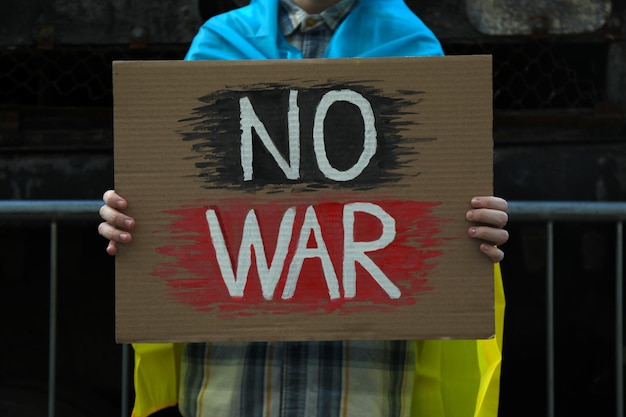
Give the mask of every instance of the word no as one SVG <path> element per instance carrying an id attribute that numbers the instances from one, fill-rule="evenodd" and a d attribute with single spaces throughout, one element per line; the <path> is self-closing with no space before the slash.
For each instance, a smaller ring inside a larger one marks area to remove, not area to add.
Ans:
<path id="1" fill-rule="evenodd" d="M 313 129 L 313 148 L 318 167 L 322 174 L 328 179 L 340 182 L 349 181 L 359 176 L 369 164 L 377 149 L 377 135 L 374 112 L 369 101 L 358 92 L 345 90 L 333 90 L 325 93 L 319 102 L 315 111 Z M 253 177 L 253 169 L 252 130 L 256 132 L 260 140 L 284 174 L 287 179 L 296 180 L 300 178 L 300 110 L 298 106 L 298 90 L 290 90 L 288 111 L 287 111 L 289 147 L 289 161 L 283 157 L 268 133 L 267 129 L 256 113 L 249 98 L 244 96 L 240 100 L 241 148 L 241 159 L 244 181 L 251 181 Z M 351 167 L 344 170 L 340 170 L 333 167 L 327 157 L 324 133 L 325 120 L 331 106 L 337 102 L 347 102 L 356 106 L 361 115 L 364 125 L 363 149 L 357 162 Z"/>

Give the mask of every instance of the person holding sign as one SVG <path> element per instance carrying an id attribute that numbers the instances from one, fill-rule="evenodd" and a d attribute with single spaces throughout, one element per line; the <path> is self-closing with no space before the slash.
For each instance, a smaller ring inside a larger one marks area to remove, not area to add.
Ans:
<path id="1" fill-rule="evenodd" d="M 183 347 L 169 345 L 137 346 L 136 392 L 137 396 L 133 416 L 143 417 L 159 409 L 177 404 L 184 417 L 196 417 L 361 416 L 497 416 L 497 410 L 502 319 L 500 314 L 497 340 L 483 341 L 354 341 L 255 343 L 209 343 L 189 344 Z M 273 59 L 431 56 L 443 54 L 439 41 L 402 0 L 252 0 L 250 5 L 212 18 L 201 27 L 186 56 L 188 60 L 228 59 L 232 60 Z M 508 241 L 506 201 L 495 196 L 479 196 L 471 200 L 467 220 L 480 225 L 468 227 L 468 236 L 479 241 L 479 249 L 495 263 L 505 257 L 499 246 Z M 112 189 L 104 193 L 99 233 L 109 241 L 106 252 L 115 256 L 118 245 L 131 243 L 135 220 L 123 213 L 129 203 Z M 496 265 L 496 292 L 502 289 Z M 167 374 L 178 381 L 165 380 Z M 156 368 L 147 363 L 157 361 Z"/>

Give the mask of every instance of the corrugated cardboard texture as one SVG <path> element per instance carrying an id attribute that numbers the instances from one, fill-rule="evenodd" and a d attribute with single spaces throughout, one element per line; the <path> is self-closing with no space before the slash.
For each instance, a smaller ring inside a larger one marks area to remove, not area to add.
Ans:
<path id="1" fill-rule="evenodd" d="M 137 219 L 132 244 L 120 248 L 116 260 L 116 334 L 118 342 L 485 338 L 494 334 L 493 267 L 478 249 L 478 243 L 467 236 L 466 212 L 473 195 L 492 195 L 492 113 L 491 58 L 485 55 L 425 58 L 220 62 L 114 62 L 115 183 L 117 191 L 129 201 L 128 214 Z"/>

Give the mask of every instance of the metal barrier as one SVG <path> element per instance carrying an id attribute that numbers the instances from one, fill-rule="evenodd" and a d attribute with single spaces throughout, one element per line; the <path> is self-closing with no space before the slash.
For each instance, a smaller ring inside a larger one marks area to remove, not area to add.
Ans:
<path id="1" fill-rule="evenodd" d="M 548 400 L 547 409 L 547 417 L 555 416 L 554 397 L 554 249 L 554 222 L 586 222 L 598 221 L 615 223 L 616 229 L 615 328 L 616 415 L 620 417 L 624 415 L 623 346 L 623 301 L 622 297 L 623 285 L 623 223 L 626 218 L 626 203 L 578 202 L 514 202 L 509 202 L 510 222 L 545 222 L 547 229 L 547 266 L 546 275 L 547 305 L 546 324 L 547 330 L 546 339 L 547 370 L 546 379 Z M 57 220 L 78 220 L 97 219 L 99 207 L 103 204 L 100 200 L 85 200 L 83 201 L 0 201 L 0 220 L 21 219 L 35 219 L 50 222 L 50 301 L 49 346 L 48 411 L 48 417 L 54 417 L 56 378 L 56 342 L 57 250 Z M 129 355 L 128 346 L 124 345 L 122 349 L 122 404 L 121 417 L 127 417 L 129 383 L 128 379 Z"/>
<path id="2" fill-rule="evenodd" d="M 578 202 L 510 202 L 509 214 L 511 222 L 534 221 L 546 222 L 547 234 L 546 303 L 546 351 L 547 417 L 555 416 L 554 333 L 554 222 L 583 222 L 614 222 L 616 243 L 615 310 L 615 371 L 616 417 L 624 417 L 623 340 L 623 250 L 623 223 L 626 218 L 626 203 Z"/>
<path id="3" fill-rule="evenodd" d="M 57 270 L 58 237 L 57 230 L 59 220 L 71 221 L 88 220 L 95 220 L 99 218 L 98 211 L 102 204 L 102 200 L 40 201 L 0 201 L 0 220 L 4 221 L 11 220 L 34 220 L 50 222 L 50 265 L 49 320 L 48 363 L 48 417 L 55 417 L 56 393 L 57 321 L 57 285 L 58 281 Z M 129 391 L 128 371 L 129 363 L 129 349 L 128 345 L 122 345 L 121 394 L 121 417 L 128 417 Z"/>

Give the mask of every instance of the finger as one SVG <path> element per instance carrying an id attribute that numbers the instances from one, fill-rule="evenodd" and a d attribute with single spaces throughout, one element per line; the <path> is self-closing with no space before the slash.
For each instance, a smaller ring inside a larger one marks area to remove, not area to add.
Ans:
<path id="1" fill-rule="evenodd" d="M 107 190 L 103 195 L 103 199 L 106 205 L 115 208 L 119 210 L 125 210 L 128 205 L 125 199 L 120 196 L 113 190 Z"/>
<path id="2" fill-rule="evenodd" d="M 491 196 L 478 196 L 471 199 L 471 205 L 475 208 L 484 208 L 502 211 L 506 211 L 508 209 L 508 205 L 507 201 L 499 197 Z"/>
<path id="3" fill-rule="evenodd" d="M 480 250 L 491 259 L 492 262 L 501 262 L 504 258 L 504 252 L 497 247 L 489 244 L 484 243 L 480 245 Z"/>
<path id="4" fill-rule="evenodd" d="M 466 217 L 468 221 L 486 224 L 495 227 L 499 228 L 503 228 L 507 224 L 508 220 L 508 214 L 504 211 L 494 209 L 480 208 L 476 208 L 471 210 L 467 212 Z"/>
<path id="5" fill-rule="evenodd" d="M 115 242 L 113 241 L 109 241 L 106 251 L 109 255 L 113 256 L 117 254 L 117 247 Z"/>
<path id="6" fill-rule="evenodd" d="M 502 245 L 506 243 L 509 238 L 509 234 L 507 230 L 503 229 L 496 228 L 484 226 L 473 226 L 468 229 L 468 233 L 470 237 L 482 240 L 489 243 L 493 245 Z"/>
<path id="7" fill-rule="evenodd" d="M 102 236 L 110 241 L 120 243 L 128 243 L 132 240 L 132 236 L 129 232 L 122 230 L 118 229 L 110 224 L 106 222 L 101 222 L 98 227 L 98 233 Z"/>
<path id="8" fill-rule="evenodd" d="M 101 207 L 99 213 L 102 219 L 108 223 L 117 227 L 123 228 L 129 230 L 135 227 L 135 222 L 133 218 L 122 213 L 116 209 L 106 204 Z"/>

